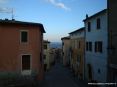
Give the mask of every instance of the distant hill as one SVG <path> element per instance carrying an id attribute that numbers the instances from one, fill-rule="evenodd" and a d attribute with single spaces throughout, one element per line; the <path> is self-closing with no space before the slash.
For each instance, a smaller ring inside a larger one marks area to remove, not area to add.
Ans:
<path id="1" fill-rule="evenodd" d="M 50 45 L 51 48 L 62 48 L 62 43 L 60 42 L 51 42 Z"/>

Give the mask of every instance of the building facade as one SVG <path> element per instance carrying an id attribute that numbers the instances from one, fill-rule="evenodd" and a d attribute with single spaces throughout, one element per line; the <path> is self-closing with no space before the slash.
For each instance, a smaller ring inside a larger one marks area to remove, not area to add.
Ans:
<path id="1" fill-rule="evenodd" d="M 46 71 L 50 69 L 50 55 L 49 50 L 50 52 L 50 42 L 46 40 L 44 40 L 44 70 Z"/>
<path id="2" fill-rule="evenodd" d="M 109 74 L 108 77 L 109 75 L 108 81 L 109 79 L 109 82 L 117 83 L 117 10 L 116 12 L 117 4 L 117 0 L 108 0 L 107 4 L 108 2 L 108 27 L 109 35 L 108 33 L 109 37 L 109 43 L 108 47 L 109 57 L 108 56 L 109 60 L 108 62 L 109 64 L 109 68 L 108 66 L 109 70 Z"/>
<path id="3" fill-rule="evenodd" d="M 43 33 L 45 33 L 45 31 L 43 25 L 38 23 L 26 22 L 4 19 L 6 20 L 0 20 L 0 74 L 4 73 L 5 74 L 10 73 L 20 75 L 27 75 L 29 76 L 35 74 L 33 75 L 37 75 L 38 79 L 41 80 L 43 79 L 43 72 L 44 74 L 43 67 Z"/>
<path id="4" fill-rule="evenodd" d="M 61 37 L 62 43 L 62 61 L 64 66 L 69 66 L 70 64 L 70 37 L 63 37 L 62 39 Z"/>
<path id="5" fill-rule="evenodd" d="M 54 48 L 50 48 L 50 52 L 49 50 L 50 56 L 50 67 L 52 67 L 55 63 L 55 53 L 56 49 Z"/>
<path id="6" fill-rule="evenodd" d="M 106 82 L 107 80 L 107 73 L 108 57 L 108 53 L 107 49 L 108 45 L 108 37 L 107 20 L 107 10 L 105 9 L 89 17 L 88 16 L 87 14 L 85 21 L 84 19 L 85 29 L 86 27 L 85 36 L 85 45 L 86 43 L 85 48 L 85 76 L 86 80 L 90 81 L 101 82 Z"/>
<path id="7" fill-rule="evenodd" d="M 81 28 L 70 33 L 69 32 L 70 36 L 70 43 L 71 47 L 70 50 L 70 54 L 71 58 L 70 59 L 72 68 L 75 74 L 76 75 L 77 75 L 79 79 L 83 79 L 84 77 L 84 54 L 85 50 L 84 52 L 85 43 L 84 45 L 85 41 L 85 28 L 83 28 L 85 27 Z"/>
<path id="8" fill-rule="evenodd" d="M 51 47 L 50 44 L 52 43 L 46 40 L 44 40 L 44 67 L 45 71 L 51 70 L 50 69 L 55 63 L 56 49 Z"/>

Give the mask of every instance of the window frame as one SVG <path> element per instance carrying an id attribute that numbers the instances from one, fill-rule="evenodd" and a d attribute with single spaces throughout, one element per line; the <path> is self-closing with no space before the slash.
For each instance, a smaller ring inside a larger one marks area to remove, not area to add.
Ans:
<path id="1" fill-rule="evenodd" d="M 48 47 L 47 44 L 44 44 L 44 48 L 45 50 L 49 48 Z"/>
<path id="2" fill-rule="evenodd" d="M 98 52 L 102 53 L 103 51 L 103 43 L 104 42 L 100 41 L 98 43 L 99 49 L 98 47 Z"/>
<path id="3" fill-rule="evenodd" d="M 90 50 L 89 49 L 89 44 L 90 43 L 86 42 L 86 51 Z"/>
<path id="4" fill-rule="evenodd" d="M 96 53 L 97 51 L 98 53 L 98 46 L 96 41 L 95 43 L 95 49 L 94 47 Z"/>
<path id="5" fill-rule="evenodd" d="M 97 18 L 96 23 L 96 27 L 97 29 L 101 29 L 101 19 L 99 18 Z"/>
<path id="6" fill-rule="evenodd" d="M 86 51 L 88 51 L 92 52 L 92 43 L 93 42 L 89 41 L 87 42 L 86 43 Z"/>
<path id="7" fill-rule="evenodd" d="M 79 41 L 78 43 L 78 47 L 80 50 L 81 46 L 81 41 Z"/>
<path id="8" fill-rule="evenodd" d="M 91 32 L 91 22 L 88 22 L 87 25 L 87 31 L 90 32 Z"/>
<path id="9" fill-rule="evenodd" d="M 103 42 L 101 41 L 96 41 L 95 44 L 95 52 L 97 53 L 98 52 L 102 53 L 103 51 Z"/>
<path id="10" fill-rule="evenodd" d="M 93 52 L 92 51 L 92 42 L 89 42 L 89 51 Z"/>
<path id="11" fill-rule="evenodd" d="M 29 41 L 29 31 L 27 30 L 20 30 L 20 43 L 28 43 Z M 22 32 L 27 32 L 27 41 L 25 42 L 22 41 Z"/>

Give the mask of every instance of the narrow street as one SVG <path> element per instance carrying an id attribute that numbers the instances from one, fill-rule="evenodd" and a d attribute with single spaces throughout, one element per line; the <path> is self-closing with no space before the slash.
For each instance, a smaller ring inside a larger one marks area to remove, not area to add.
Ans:
<path id="1" fill-rule="evenodd" d="M 56 63 L 55 66 L 53 66 L 51 70 L 45 73 L 45 79 L 43 83 L 42 83 L 40 87 L 85 87 L 87 86 L 83 86 L 79 81 L 75 81 L 75 80 L 72 74 L 69 69 L 65 67 L 61 64 L 60 63 Z"/>

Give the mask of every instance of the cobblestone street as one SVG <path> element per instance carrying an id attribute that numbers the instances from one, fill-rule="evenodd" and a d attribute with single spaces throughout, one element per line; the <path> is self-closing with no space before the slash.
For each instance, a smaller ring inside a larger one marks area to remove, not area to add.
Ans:
<path id="1" fill-rule="evenodd" d="M 43 83 L 42 83 L 40 87 L 87 87 L 87 86 L 83 84 L 79 81 L 75 79 L 69 69 L 63 66 L 62 64 L 59 63 L 55 64 L 54 68 L 53 66 L 51 70 L 45 73 L 45 79 Z"/>

